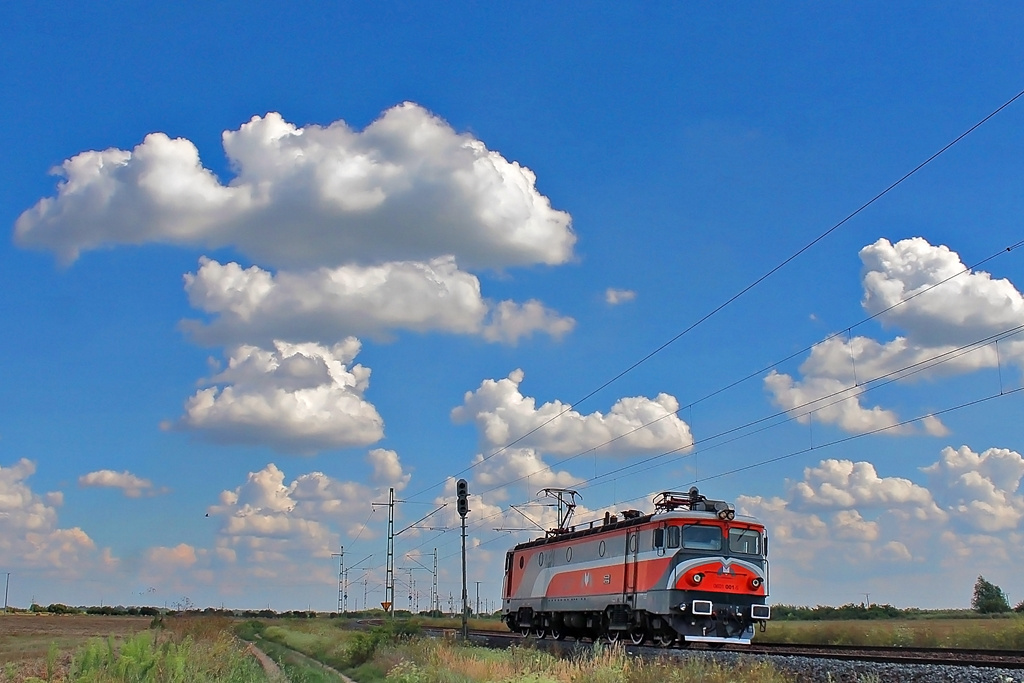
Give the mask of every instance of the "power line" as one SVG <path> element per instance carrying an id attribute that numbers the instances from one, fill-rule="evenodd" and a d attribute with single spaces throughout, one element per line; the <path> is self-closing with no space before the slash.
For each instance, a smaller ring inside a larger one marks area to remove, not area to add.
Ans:
<path id="1" fill-rule="evenodd" d="M 841 438 L 836 439 L 818 446 L 813 446 L 786 454 L 757 462 L 713 475 L 708 476 L 695 480 L 695 482 L 706 481 L 752 469 L 824 448 L 844 443 L 860 438 L 884 432 L 891 429 L 895 429 L 929 418 L 953 412 L 1024 391 L 1024 386 L 999 392 L 980 398 L 969 401 L 938 411 L 934 411 L 927 414 L 886 426 Z"/>
<path id="2" fill-rule="evenodd" d="M 455 476 L 462 475 L 494 457 L 550 424 L 637 368 L 752 290 L 889 193 L 1024 95 L 1024 90 L 1021 90 L 983 118 L 853 211 L 776 265 L 689 325 L 680 332 L 647 354 L 566 407 L 540 424 L 485 456 L 459 472 Z M 414 498 L 445 483 L 446 478 L 410 496 Z"/>
<path id="3" fill-rule="evenodd" d="M 787 419 L 739 434 L 733 438 L 706 446 L 707 451 L 795 420 L 841 402 L 856 398 L 874 390 L 932 368 L 1024 331 L 1024 323 L 976 340 L 956 348 L 947 350 L 930 357 L 893 370 L 885 374 L 862 383 L 849 386 L 800 404 L 722 431 L 705 438 L 635 462 L 574 484 L 576 489 L 589 488 L 598 482 L 642 466 L 650 466 L 653 462 L 683 450 L 733 434 L 787 415 Z M 926 415 L 921 417 L 876 429 L 866 433 L 878 433 L 916 422 L 930 416 Z M 581 455 L 580 453 L 512 481 L 514 483 L 538 474 Z M 495 513 L 476 521 L 475 528 L 503 513 Z M 413 549 L 420 547 L 439 537 L 443 533 L 425 540 Z M 787 457 L 807 452 L 823 445 L 799 451 Z M 1001 394 L 1014 393 L 1020 389 L 1003 392 L 1001 384 Z M 702 481 L 722 475 L 715 475 L 694 481 Z M 849 441 L 850 437 L 832 443 Z M 835 399 L 828 403 L 821 403 L 830 399 Z M 806 408 L 804 413 L 797 412 Z"/>
<path id="4" fill-rule="evenodd" d="M 668 413 L 594 446 L 573 455 L 554 462 L 531 473 L 482 491 L 480 495 L 520 482 L 587 454 L 594 452 L 630 435 L 703 402 L 766 372 L 831 340 L 839 337 L 860 326 L 865 324 L 958 277 L 974 270 L 997 257 L 1011 252 L 1024 245 L 1023 239 L 959 271 L 908 296 L 878 312 L 864 318 L 848 327 L 766 366 L 752 372 L 672 412 Z M 699 440 L 693 440 L 689 443 L 655 457 L 661 457 L 691 448 L 699 443 L 713 439 L 776 417 L 789 411 L 781 411 L 774 414 Z M 794 410 L 848 391 L 849 387 L 821 397 L 807 403 L 790 409 Z M 968 345 L 987 343 L 1002 335 L 1012 334 L 1017 328 L 1013 329 Z M 867 384 L 885 378 L 886 374 L 863 383 Z M 901 372 L 914 366 L 909 366 L 895 372 Z M 854 387 L 861 383 L 855 382 Z"/>
<path id="5" fill-rule="evenodd" d="M 714 440 L 787 415 L 789 418 L 737 436 L 735 438 L 706 447 L 709 450 L 817 412 L 831 406 L 863 395 L 873 390 L 953 360 L 987 345 L 1024 331 L 1024 325 L 1019 325 L 959 347 L 892 371 L 862 384 L 849 386 L 798 405 L 720 432 L 704 439 L 658 454 L 575 484 L 575 488 L 589 488 L 595 482 L 650 463 L 698 444 Z M 799 414 L 795 412 L 807 408 L 806 412 Z M 820 404 L 829 399 L 833 399 L 830 403 Z"/>
<path id="6" fill-rule="evenodd" d="M 819 450 L 855 440 L 867 436 L 878 434 L 893 429 L 897 429 L 928 418 L 946 414 L 1019 393 L 1024 392 L 1024 386 L 1008 390 L 1004 390 L 978 399 L 969 400 L 942 410 L 932 412 L 886 426 L 836 439 L 817 446 L 812 446 L 762 460 L 726 471 L 694 479 L 692 483 L 699 483 L 716 479 L 795 457 Z M 477 547 L 481 547 L 507 537 L 502 535 L 478 543 Z M 615 505 L 637 499 L 629 499 L 625 501 L 616 501 L 610 505 Z M 446 559 L 454 555 L 448 555 L 441 559 Z"/>
<path id="7" fill-rule="evenodd" d="M 589 399 L 647 361 L 755 288 L 907 180 L 1011 104 L 1024 95 L 1022 90 L 873 197 L 792 254 L 645 356 L 543 422 L 465 468 L 456 475 L 465 473 L 496 456 L 565 415 L 576 406 Z M 837 336 L 848 333 L 855 327 L 874 319 L 956 277 L 972 270 L 1001 254 L 1012 251 L 1024 242 L 1019 242 L 942 280 L 862 320 L 848 328 L 789 356 L 785 359 L 754 372 L 683 407 L 691 409 L 697 404 L 732 388 Z M 599 445 L 505 484 L 509 485 L 548 470 L 560 464 L 594 451 L 680 411 L 675 411 Z M 690 444 L 648 459 L 643 463 L 692 447 L 697 441 Z M 748 424 L 705 439 L 709 440 L 747 428 Z M 444 483 L 446 479 L 409 496 L 413 498 Z M 793 411 L 791 409 L 751 423 L 756 424 Z M 819 403 L 829 397 L 819 397 L 807 404 Z M 614 473 L 640 465 L 635 462 L 626 468 L 621 468 Z M 606 473 L 588 482 L 612 475 Z M 826 406 L 819 405 L 812 413 Z M 841 400 L 848 400 L 852 396 L 844 396 Z M 485 493 L 501 487 L 491 487 Z M 881 378 L 874 378 L 871 382 L 876 382 Z M 847 387 L 840 393 L 849 392 Z M 748 434 L 736 438 L 745 438 Z"/>

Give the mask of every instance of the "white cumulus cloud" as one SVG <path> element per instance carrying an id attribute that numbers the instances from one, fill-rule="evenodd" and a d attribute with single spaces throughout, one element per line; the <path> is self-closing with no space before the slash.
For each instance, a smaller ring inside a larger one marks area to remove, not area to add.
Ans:
<path id="1" fill-rule="evenodd" d="M 799 369 L 800 379 L 774 371 L 765 378 L 765 386 L 776 404 L 806 423 L 810 411 L 816 420 L 836 425 L 848 432 L 859 433 L 883 429 L 904 421 L 894 410 L 864 404 L 863 387 L 877 380 L 907 380 L 965 373 L 996 366 L 1001 362 L 1024 367 L 1024 335 L 1009 336 L 1001 341 L 997 350 L 993 344 L 967 349 L 961 348 L 1024 325 L 1024 298 L 1007 279 L 994 279 L 988 272 L 967 272 L 958 255 L 945 246 L 933 246 L 920 237 L 892 243 L 883 238 L 861 250 L 860 256 L 865 268 L 863 306 L 869 313 L 878 315 L 883 326 L 899 328 L 906 333 L 883 343 L 862 335 L 846 339 L 837 336 L 816 345 Z M 903 425 L 885 432 L 891 434 L 927 433 L 939 437 L 949 432 L 938 418 L 930 416 L 917 425 Z"/>
<path id="2" fill-rule="evenodd" d="M 121 472 L 107 469 L 86 473 L 78 478 L 79 487 L 92 487 L 115 488 L 120 489 L 127 497 L 136 498 L 146 495 L 156 495 L 160 493 L 167 493 L 166 489 L 156 489 L 151 481 L 137 476 L 126 470 Z"/>
<path id="3" fill-rule="evenodd" d="M 978 454 L 965 445 L 957 449 L 945 447 L 938 462 L 921 470 L 929 476 L 929 481 L 939 500 L 950 512 L 954 521 L 960 526 L 972 527 L 985 532 L 994 532 L 1017 529 L 1024 518 L 1024 496 L 1020 495 L 1020 485 L 1024 470 L 1024 458 L 1017 452 L 1003 448 L 990 448 Z"/>
<path id="4" fill-rule="evenodd" d="M 1024 298 L 1008 279 L 994 279 L 988 272 L 978 271 L 958 275 L 935 289 L 925 292 L 930 287 L 964 270 L 965 266 L 957 254 L 944 245 L 934 246 L 921 237 L 914 237 L 893 244 L 883 238 L 861 250 L 860 256 L 865 268 L 863 306 L 873 315 L 913 296 L 912 300 L 885 313 L 882 319 L 885 324 L 903 329 L 918 343 L 928 347 L 959 346 L 1024 323 Z"/>
<path id="5" fill-rule="evenodd" d="M 116 563 L 107 550 L 100 551 L 86 532 L 79 528 L 59 528 L 56 508 L 63 500 L 59 493 L 40 495 L 34 492 L 27 481 L 37 469 L 32 461 L 22 458 L 11 466 L 0 466 L 0 555 L 9 561 L 8 567 L 26 568 L 68 576 L 77 576 L 91 568 L 111 565 Z"/>
<path id="6" fill-rule="evenodd" d="M 506 378 L 499 380 L 484 380 L 476 391 L 465 393 L 463 404 L 453 409 L 451 416 L 456 423 L 474 422 L 479 430 L 482 445 L 488 447 L 503 446 L 513 440 L 523 437 L 516 445 L 521 448 L 535 448 L 539 451 L 557 454 L 573 454 L 585 449 L 598 448 L 600 452 L 620 454 L 687 448 L 693 443 L 688 425 L 675 415 L 679 407 L 676 397 L 663 393 L 653 399 L 645 397 L 620 398 L 607 413 L 596 412 L 585 415 L 557 400 L 537 406 L 534 398 L 523 395 L 519 389 L 524 376 L 523 370 L 515 370 Z"/>
<path id="7" fill-rule="evenodd" d="M 936 462 L 920 469 L 922 481 L 880 474 L 874 462 L 827 459 L 804 469 L 801 479 L 786 482 L 784 496 L 769 498 L 740 496 L 736 505 L 744 514 L 754 514 L 766 524 L 772 539 L 772 555 L 785 558 L 784 579 L 795 587 L 813 581 L 823 573 L 871 587 L 878 593 L 891 592 L 885 583 L 898 576 L 902 586 L 915 571 L 931 576 L 941 571 L 947 585 L 971 586 L 979 567 L 1015 566 L 1024 560 L 1024 535 L 1019 531 L 1024 514 L 1024 497 L 1019 489 L 1024 472 L 1024 457 L 1007 448 L 991 448 L 978 452 L 967 446 L 943 448 Z"/>
<path id="8" fill-rule="evenodd" d="M 280 271 L 276 275 L 255 265 L 245 269 L 236 263 L 224 264 L 202 257 L 198 273 L 185 275 L 185 286 L 191 305 L 216 317 L 208 325 L 192 320 L 184 324 L 196 339 L 204 343 L 267 342 L 273 339 L 302 340 L 339 340 L 349 336 L 387 337 L 396 330 L 433 331 L 479 335 L 490 341 L 513 343 L 539 330 L 558 338 L 573 328 L 574 320 L 560 316 L 534 300 L 523 304 L 507 301 L 495 304 L 482 297 L 478 277 L 459 269 L 453 256 L 442 256 L 428 262 L 394 261 L 368 266 L 348 265 L 305 272 Z"/>
<path id="9" fill-rule="evenodd" d="M 256 565 L 250 568 L 282 576 L 299 558 L 326 557 L 346 538 L 361 535 L 364 539 L 373 535 L 362 528 L 370 501 L 386 499 L 389 486 L 401 491 L 410 480 L 395 452 L 374 448 L 365 459 L 372 469 L 373 486 L 350 480 L 340 480 L 318 471 L 303 474 L 288 482 L 282 470 L 272 463 L 249 475 L 243 485 L 222 492 L 219 503 L 208 508 L 208 516 L 220 520 L 217 545 L 226 560 Z"/>
<path id="10" fill-rule="evenodd" d="M 74 260 L 81 251 L 114 244 L 169 243 L 215 248 L 232 245 L 255 261 L 277 267 L 311 267 L 394 260 L 427 260 L 449 253 L 471 267 L 504 267 L 537 263 L 560 264 L 570 259 L 575 241 L 568 214 L 551 208 L 549 199 L 538 192 L 534 173 L 514 161 L 509 161 L 469 134 L 457 134 L 448 124 L 414 103 L 405 103 L 389 109 L 363 131 L 354 131 L 344 121 L 299 127 L 271 112 L 223 134 L 224 151 L 237 175 L 226 185 L 204 166 L 192 141 L 154 132 L 132 150 L 87 151 L 68 159 L 55 172 L 62 177 L 56 196 L 43 199 L 17 219 L 14 236 L 19 245 L 55 250 L 64 260 Z"/>
<path id="11" fill-rule="evenodd" d="M 691 447 L 692 439 L 688 425 L 677 417 L 678 402 L 669 394 L 659 394 L 656 398 L 638 397 L 620 398 L 608 411 L 583 414 L 558 400 L 538 405 L 534 398 L 522 394 L 520 388 L 524 375 L 523 370 L 515 370 L 504 379 L 483 381 L 475 391 L 466 392 L 462 405 L 452 409 L 451 416 L 456 423 L 473 423 L 478 431 L 481 450 L 473 459 L 473 490 L 482 492 L 484 504 L 496 519 L 501 505 L 533 499 L 540 488 L 575 488 L 584 478 L 550 464 L 544 459 L 549 456 L 573 456 L 592 449 L 606 456 L 624 456 L 678 450 L 685 452 Z M 557 515 L 553 508 L 533 501 L 526 515 L 545 529 L 555 526 Z M 516 528 L 534 526 L 521 516 L 524 510 L 511 510 L 501 515 L 502 525 Z M 577 510 L 577 520 L 593 513 L 581 505 Z M 521 437 L 514 445 L 506 446 Z"/>
<path id="12" fill-rule="evenodd" d="M 374 406 L 362 397 L 369 384 L 370 370 L 352 362 L 361 348 L 357 339 L 350 338 L 331 347 L 314 344 L 294 344 L 278 341 L 271 350 L 243 344 L 230 350 L 227 368 L 210 379 L 211 386 L 201 389 L 186 402 L 185 413 L 174 426 L 193 431 L 218 442 L 266 445 L 282 452 L 314 453 L 325 449 L 372 444 L 383 437 L 383 421 Z"/>
<path id="13" fill-rule="evenodd" d="M 792 504 L 802 509 L 853 509 L 866 507 L 891 509 L 899 507 L 911 510 L 914 517 L 921 520 L 944 519 L 945 515 L 936 505 L 929 490 L 904 478 L 894 477 L 880 477 L 872 463 L 863 461 L 855 462 L 848 460 L 828 459 L 820 462 L 818 466 L 804 469 L 804 480 L 795 484 L 790 491 Z"/>

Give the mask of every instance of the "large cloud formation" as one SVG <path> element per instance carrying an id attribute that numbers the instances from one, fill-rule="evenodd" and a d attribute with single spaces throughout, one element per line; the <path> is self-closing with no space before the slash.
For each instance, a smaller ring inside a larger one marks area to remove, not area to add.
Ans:
<path id="1" fill-rule="evenodd" d="M 232 248 L 252 262 L 246 265 L 201 257 L 198 271 L 184 275 L 189 302 L 206 316 L 181 325 L 198 343 L 225 346 L 231 368 L 187 401 L 177 427 L 199 431 L 224 443 L 265 443 L 285 453 L 371 443 L 382 436 L 382 420 L 362 395 L 365 378 L 332 364 L 333 347 L 360 336 L 387 341 L 402 330 L 473 335 L 488 341 L 513 345 L 538 333 L 561 339 L 576 323 L 534 299 L 493 301 L 483 296 L 474 268 L 499 270 L 535 264 L 558 265 L 571 260 L 576 239 L 567 213 L 558 210 L 538 191 L 534 174 L 412 102 L 390 108 L 361 132 L 339 120 L 327 126 L 297 126 L 270 112 L 222 135 L 224 150 L 234 175 L 226 184 L 203 164 L 193 142 L 153 132 L 132 150 L 84 151 L 61 164 L 56 196 L 41 199 L 15 221 L 15 242 L 24 247 L 50 249 L 68 263 L 85 251 L 109 246 L 157 243 L 205 249 Z"/>
<path id="2" fill-rule="evenodd" d="M 204 548 L 182 543 L 172 546 L 154 546 L 143 551 L 137 577 L 154 592 L 189 595 L 214 587 L 222 594 L 235 595 L 244 601 L 256 589 L 270 582 L 283 591 L 296 586 L 315 586 L 317 590 L 337 581 L 337 573 L 331 569 L 331 555 L 354 537 L 373 538 L 378 524 L 366 528 L 368 500 L 386 500 L 389 486 L 401 492 L 411 480 L 395 451 L 372 448 L 364 458 L 370 470 L 367 483 L 335 478 L 317 470 L 288 479 L 284 471 L 272 463 L 249 473 L 240 485 L 221 492 L 218 502 L 207 507 L 206 516 L 217 527 L 213 547 Z"/>
<path id="3" fill-rule="evenodd" d="M 192 306 L 217 317 L 208 325 L 189 320 L 184 326 L 203 343 L 264 342 L 277 338 L 300 341 L 305 339 L 338 340 L 350 335 L 386 338 L 395 330 L 436 331 L 483 336 L 487 340 L 513 344 L 539 330 L 557 338 L 571 330 L 575 321 L 561 316 L 534 300 L 521 305 L 507 300 L 495 306 L 482 297 L 478 277 L 459 269 L 453 257 L 440 257 L 427 262 L 397 261 L 369 266 L 349 265 L 298 273 L 283 271 L 275 275 L 255 265 L 245 269 L 235 263 L 222 264 L 207 258 L 201 259 L 198 273 L 185 275 L 186 289 Z"/>
<path id="4" fill-rule="evenodd" d="M 924 377 L 970 372 L 1008 362 L 1024 367 L 1024 335 L 1009 336 L 998 343 L 979 346 L 963 353 L 962 348 L 1024 325 L 1024 297 L 1007 279 L 995 279 L 987 272 L 967 272 L 958 255 L 945 246 L 933 246 L 921 237 L 891 243 L 883 238 L 861 250 L 860 257 L 865 267 L 863 307 L 873 315 L 878 315 L 883 326 L 899 328 L 906 333 L 884 343 L 861 335 L 846 339 L 834 337 L 815 346 L 800 368 L 801 380 L 775 370 L 765 378 L 765 385 L 776 404 L 806 422 L 812 412 L 815 420 L 836 425 L 847 432 L 860 433 L 883 429 L 892 434 L 909 434 L 918 431 L 913 425 L 899 425 L 901 418 L 894 411 L 878 406 L 864 406 L 861 395 L 864 385 L 883 378 Z M 948 433 L 939 420 L 931 416 L 922 421 L 921 429 L 934 436 Z"/>
<path id="5" fill-rule="evenodd" d="M 52 492 L 42 495 L 35 493 L 27 482 L 36 469 L 32 461 L 22 458 L 11 467 L 0 466 L 0 555 L 13 564 L 7 568 L 28 568 L 41 570 L 71 577 L 79 576 L 93 568 L 102 566 L 111 567 L 116 564 L 108 549 L 99 550 L 88 534 L 78 527 L 58 528 L 57 508 L 64 502 L 61 492 Z"/>
<path id="6" fill-rule="evenodd" d="M 621 456 L 676 450 L 685 451 L 691 447 L 693 439 L 688 425 L 675 414 L 679 407 L 676 397 L 663 393 L 654 398 L 630 397 L 619 399 L 607 413 L 595 412 L 585 415 L 558 400 L 538 405 L 533 397 L 523 396 L 520 388 L 525 372 L 517 369 L 504 379 L 483 381 L 478 389 L 465 394 L 463 404 L 452 410 L 451 417 L 457 423 L 475 423 L 482 451 L 474 457 L 474 475 L 478 484 L 489 488 L 511 481 L 528 482 L 530 488 L 571 486 L 581 480 L 569 472 L 554 470 L 544 462 L 544 455 L 570 456 L 591 450 L 604 455 Z M 497 499 L 506 500 L 508 491 L 496 491 Z M 513 446 L 502 448 L 515 439 L 519 439 Z M 490 455 L 499 449 L 503 449 L 495 458 Z"/>
<path id="7" fill-rule="evenodd" d="M 404 470 L 396 452 L 384 449 L 373 449 L 365 457 L 372 470 L 369 484 L 336 479 L 318 471 L 304 474 L 289 482 L 282 470 L 272 463 L 257 472 L 250 472 L 245 482 L 236 488 L 222 492 L 219 503 L 208 508 L 209 517 L 220 520 L 217 547 L 221 558 L 237 567 L 246 567 L 265 576 L 286 577 L 291 567 L 309 558 L 329 558 L 332 551 L 339 547 L 342 537 L 372 537 L 373 533 L 363 528 L 369 500 L 387 500 L 387 488 L 403 491 L 411 477 Z"/>
<path id="8" fill-rule="evenodd" d="M 829 577 L 828 590 L 834 592 L 836 580 L 855 582 L 858 591 L 870 590 L 880 598 L 901 603 L 952 606 L 966 602 L 979 566 L 1005 566 L 1010 572 L 1024 560 L 1024 537 L 1019 530 L 1024 514 L 1024 497 L 1019 489 L 1024 472 L 1024 456 L 1006 448 L 990 448 L 979 453 L 967 446 L 943 448 L 936 462 L 919 470 L 927 479 L 919 483 L 903 477 L 881 475 L 873 462 L 829 459 L 805 469 L 801 480 L 787 481 L 785 496 L 769 498 L 742 496 L 736 502 L 743 513 L 756 515 L 767 524 L 772 540 L 772 555 L 786 559 L 773 565 L 773 575 L 790 590 L 800 589 L 811 598 L 821 577 Z M 901 579 L 901 595 L 893 595 L 891 577 L 920 575 L 922 590 L 933 591 L 936 568 L 941 568 L 950 591 L 937 602 L 935 595 L 917 594 L 914 580 Z M 846 599 L 822 594 L 818 599 L 835 601 Z"/>
<path id="9" fill-rule="evenodd" d="M 645 397 L 620 398 L 605 415 L 598 411 L 585 416 L 559 400 L 537 406 L 535 398 L 522 395 L 520 387 L 526 373 L 518 368 L 503 379 L 483 381 L 478 389 L 465 394 L 463 404 L 452 410 L 452 419 L 458 423 L 472 421 L 478 426 L 482 444 L 491 447 L 500 447 L 521 436 L 517 446 L 532 447 L 553 454 L 570 454 L 594 447 L 605 453 L 628 454 L 689 447 L 693 441 L 688 425 L 676 415 L 679 405 L 676 397 L 663 393 L 652 399 Z"/>
<path id="10" fill-rule="evenodd" d="M 132 150 L 86 151 L 64 162 L 57 172 L 63 177 L 56 197 L 43 199 L 17 219 L 14 238 L 23 246 L 52 249 L 69 261 L 85 250 L 113 244 L 169 243 L 211 247 L 233 246 L 260 263 L 276 267 L 304 268 L 360 261 L 427 260 L 448 253 L 469 267 L 503 267 L 536 263 L 559 264 L 569 260 L 575 240 L 568 214 L 551 208 L 549 200 L 537 191 L 532 171 L 501 156 L 470 135 L 462 135 L 418 105 L 407 103 L 392 108 L 359 133 L 340 120 L 328 126 L 297 127 L 273 112 L 223 134 L 224 151 L 238 175 L 226 186 L 201 163 L 197 149 L 191 141 L 154 132 Z"/>
<path id="11" fill-rule="evenodd" d="M 242 344 L 229 352 L 228 367 L 209 380 L 210 386 L 200 390 L 187 401 L 185 414 L 174 426 L 197 431 L 215 441 L 266 445 L 284 452 L 313 453 L 321 449 L 368 445 L 383 437 L 383 420 L 374 407 L 362 397 L 369 384 L 370 370 L 352 362 L 360 349 L 360 341 L 350 338 L 329 348 L 316 344 L 294 344 L 278 341 L 271 350 Z"/>

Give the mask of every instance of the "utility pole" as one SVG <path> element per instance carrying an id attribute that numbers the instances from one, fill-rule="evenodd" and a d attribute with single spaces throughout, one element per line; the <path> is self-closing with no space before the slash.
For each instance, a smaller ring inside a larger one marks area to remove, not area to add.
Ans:
<path id="1" fill-rule="evenodd" d="M 480 603 L 479 588 L 481 581 L 475 581 L 476 587 L 476 606 L 475 610 L 476 616 L 480 616 Z"/>
<path id="2" fill-rule="evenodd" d="M 343 611 L 347 614 L 348 582 L 349 570 L 350 569 L 346 568 L 343 573 Z"/>
<path id="3" fill-rule="evenodd" d="M 8 611 L 8 598 L 9 592 L 10 572 L 6 572 L 5 594 L 4 607 L 4 613 L 6 614 Z"/>
<path id="4" fill-rule="evenodd" d="M 440 612 L 440 601 L 437 588 L 437 548 L 435 547 L 433 551 L 433 573 L 432 596 L 432 604 L 431 609 Z"/>
<path id="5" fill-rule="evenodd" d="M 339 615 L 343 614 L 344 610 L 344 598 L 348 596 L 345 595 L 344 580 L 345 573 L 344 566 L 344 546 L 341 546 L 341 549 L 339 553 L 332 553 L 331 556 L 340 558 L 338 580 L 338 603 L 337 610 Z"/>
<path id="6" fill-rule="evenodd" d="M 387 505 L 389 510 L 386 567 L 385 590 L 385 598 L 384 607 L 389 616 L 393 618 L 394 612 L 394 506 L 395 504 L 394 491 L 393 487 L 389 489 L 389 501 L 386 503 L 372 503 L 371 506 L 383 505 Z"/>

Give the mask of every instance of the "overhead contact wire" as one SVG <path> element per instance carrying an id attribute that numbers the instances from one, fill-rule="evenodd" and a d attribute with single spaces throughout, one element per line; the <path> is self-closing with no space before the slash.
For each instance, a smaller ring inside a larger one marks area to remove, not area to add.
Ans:
<path id="1" fill-rule="evenodd" d="M 581 404 L 637 368 L 752 290 L 882 198 L 1023 96 L 1023 89 L 983 118 L 856 209 L 759 277 L 665 342 L 614 376 L 535 427 L 460 471 L 454 476 L 460 476 L 496 456 L 540 430 L 572 410 L 574 406 Z M 415 497 L 445 483 L 441 480 L 409 497 Z"/>

